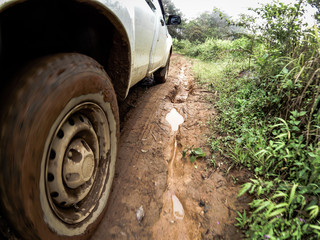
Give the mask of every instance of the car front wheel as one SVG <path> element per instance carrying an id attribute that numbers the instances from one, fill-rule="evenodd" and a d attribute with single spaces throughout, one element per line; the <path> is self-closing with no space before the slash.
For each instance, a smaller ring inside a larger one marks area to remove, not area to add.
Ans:
<path id="1" fill-rule="evenodd" d="M 87 239 L 92 233 L 103 216 L 111 188 L 117 154 L 117 144 L 119 136 L 119 122 L 117 100 L 111 81 L 101 66 L 94 60 L 84 55 L 74 53 L 54 55 L 37 60 L 25 68 L 14 81 L 15 85 L 6 92 L 6 101 L 1 110 L 0 177 L 0 187 L 3 209 L 11 224 L 24 239 Z"/>

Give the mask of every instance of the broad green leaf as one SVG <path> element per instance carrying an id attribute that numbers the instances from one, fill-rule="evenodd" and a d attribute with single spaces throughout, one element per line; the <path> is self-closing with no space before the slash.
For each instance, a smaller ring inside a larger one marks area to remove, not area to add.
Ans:
<path id="1" fill-rule="evenodd" d="M 287 208 L 289 206 L 288 203 L 282 203 L 275 205 L 274 209 L 275 208 L 276 209 L 284 207 Z"/>
<path id="2" fill-rule="evenodd" d="M 289 206 L 291 204 L 295 196 L 296 189 L 298 186 L 298 184 L 294 183 L 294 184 L 291 190 L 288 202 Z"/>
<path id="3" fill-rule="evenodd" d="M 315 158 L 320 156 L 318 155 L 317 155 L 312 152 L 308 152 L 308 154 L 309 156 Z"/>
<path id="4" fill-rule="evenodd" d="M 191 156 L 190 158 L 190 162 L 193 163 L 196 161 L 196 156 Z"/>
<path id="5" fill-rule="evenodd" d="M 302 111 L 298 113 L 300 114 L 299 115 L 300 117 L 305 115 L 307 112 L 306 111 Z"/>
<path id="6" fill-rule="evenodd" d="M 280 198 L 281 197 L 286 198 L 287 196 L 287 194 L 281 191 L 277 191 L 271 198 L 271 199 Z"/>
<path id="7" fill-rule="evenodd" d="M 276 152 L 285 146 L 285 143 L 281 142 L 283 143 L 279 143 L 278 146 L 274 151 Z"/>
<path id="8" fill-rule="evenodd" d="M 259 186 L 257 190 L 257 195 L 260 196 L 264 191 L 262 187 L 263 186 Z"/>
<path id="9" fill-rule="evenodd" d="M 259 207 L 253 212 L 256 213 L 267 207 L 272 204 L 270 201 L 266 201 L 262 203 L 260 207 Z"/>
<path id="10" fill-rule="evenodd" d="M 284 208 L 280 208 L 282 209 L 278 209 L 274 211 L 267 216 L 267 218 L 269 218 L 279 215 L 284 212 L 286 212 L 286 209 Z"/>
<path id="11" fill-rule="evenodd" d="M 288 133 L 283 133 L 278 135 L 274 138 L 281 138 L 285 137 L 285 139 L 288 135 Z"/>
<path id="12" fill-rule="evenodd" d="M 253 194 L 256 187 L 256 185 L 252 185 L 254 186 L 250 189 L 249 193 L 252 194 Z"/>
<path id="13" fill-rule="evenodd" d="M 309 213 L 310 215 L 310 219 L 313 219 L 317 217 L 319 212 L 319 206 L 315 205 L 309 207 L 305 210 L 310 211 Z"/>
<path id="14" fill-rule="evenodd" d="M 297 121 L 293 121 L 294 125 L 299 125 L 300 123 L 300 121 L 296 120 Z"/>
<path id="15" fill-rule="evenodd" d="M 259 152 L 255 153 L 255 156 L 257 156 L 260 158 L 264 156 L 264 155 L 268 153 L 269 154 L 271 155 L 272 154 L 268 151 L 264 149 L 260 150 Z M 261 156 L 258 156 L 259 154 Z"/>
<path id="16" fill-rule="evenodd" d="M 182 158 L 185 158 L 186 154 L 188 150 L 186 149 L 184 150 L 183 150 L 182 154 Z"/>
<path id="17" fill-rule="evenodd" d="M 287 67 L 283 68 L 282 72 L 285 74 L 286 74 L 290 71 L 286 68 Z"/>
<path id="18" fill-rule="evenodd" d="M 309 226 L 314 229 L 319 230 L 320 230 L 320 226 L 316 225 L 312 225 L 310 224 Z"/>
<path id="19" fill-rule="evenodd" d="M 251 188 L 252 184 L 253 183 L 248 182 L 248 183 L 243 184 L 241 189 L 237 197 L 240 197 L 241 196 L 245 193 Z"/>
<path id="20" fill-rule="evenodd" d="M 236 211 L 236 212 L 240 218 L 242 218 L 242 214 L 238 211 Z"/>
<path id="21" fill-rule="evenodd" d="M 204 152 L 203 152 L 201 148 L 196 148 L 195 147 L 194 152 L 198 157 L 205 157 L 206 156 Z"/>

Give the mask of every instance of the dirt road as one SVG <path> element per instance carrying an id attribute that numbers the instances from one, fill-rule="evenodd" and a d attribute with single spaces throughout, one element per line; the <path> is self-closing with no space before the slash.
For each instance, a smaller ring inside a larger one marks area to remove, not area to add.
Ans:
<path id="1" fill-rule="evenodd" d="M 241 185 L 248 178 L 246 173 L 233 169 L 226 175 L 228 167 L 224 159 L 219 156 L 215 156 L 215 167 L 208 167 L 211 155 L 207 140 L 212 134 L 208 125 L 208 121 L 213 121 L 216 116 L 215 108 L 207 100 L 213 98 L 211 93 L 197 86 L 191 72 L 191 62 L 179 55 L 174 54 L 171 59 L 171 66 L 167 83 L 154 86 L 150 88 L 137 86 L 132 89 L 126 101 L 120 105 L 121 133 L 119 155 L 116 165 L 116 175 L 114 180 L 113 189 L 105 216 L 91 240 L 120 239 L 190 240 L 205 239 L 241 239 L 242 235 L 234 226 L 236 212 L 245 208 L 250 199 L 236 197 Z M 206 154 L 206 158 L 199 159 L 191 163 L 188 157 L 182 158 L 183 149 L 192 148 L 201 148 Z M 5 232 L 9 239 L 17 239 L 6 225 L 5 221 L 0 217 L 1 232 Z"/>
<path id="2" fill-rule="evenodd" d="M 92 240 L 111 239 L 241 239 L 241 234 L 233 225 L 237 210 L 241 210 L 246 207 L 248 199 L 236 197 L 241 185 L 246 179 L 246 175 L 242 172 L 233 170 L 226 176 L 227 165 L 218 155 L 216 159 L 216 168 L 208 167 L 208 160 L 198 159 L 195 163 L 191 163 L 188 158 L 182 158 L 182 151 L 188 147 L 201 148 L 210 159 L 210 149 L 207 143 L 208 136 L 212 135 L 207 123 L 214 120 L 216 113 L 214 107 L 205 99 L 212 98 L 212 94 L 197 86 L 191 72 L 191 62 L 181 56 L 174 54 L 171 59 L 171 66 L 167 83 L 155 86 L 148 89 L 137 86 L 132 89 L 128 98 L 119 108 L 122 115 L 122 132 L 120 142 L 120 149 L 116 167 L 116 175 L 107 212 Z M 167 121 L 169 112 L 176 117 L 176 121 L 184 121 L 177 130 Z"/>

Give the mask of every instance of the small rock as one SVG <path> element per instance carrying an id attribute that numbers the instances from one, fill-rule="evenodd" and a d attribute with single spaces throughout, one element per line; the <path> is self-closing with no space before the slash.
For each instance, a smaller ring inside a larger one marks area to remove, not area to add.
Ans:
<path id="1" fill-rule="evenodd" d="M 200 200 L 199 205 L 200 207 L 204 207 L 205 206 L 205 202 L 202 200 Z"/>
<path id="2" fill-rule="evenodd" d="M 173 220 L 168 221 L 172 224 L 174 224 L 176 222 Z"/>
<path id="3" fill-rule="evenodd" d="M 145 215 L 145 214 L 142 204 L 137 211 L 136 213 L 136 217 L 139 223 L 142 221 Z"/>
<path id="4" fill-rule="evenodd" d="M 205 173 L 201 173 L 201 176 L 204 181 L 206 178 L 206 174 Z"/>

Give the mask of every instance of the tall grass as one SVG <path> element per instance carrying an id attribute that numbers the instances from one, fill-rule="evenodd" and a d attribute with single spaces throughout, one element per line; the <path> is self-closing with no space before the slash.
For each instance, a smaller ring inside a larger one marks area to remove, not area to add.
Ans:
<path id="1" fill-rule="evenodd" d="M 248 192 L 256 197 L 250 205 L 251 209 L 250 213 L 239 213 L 238 226 L 242 228 L 248 239 L 320 239 L 320 217 L 319 213 L 320 197 L 320 146 L 319 142 L 320 132 L 320 40 L 317 27 L 307 32 L 301 44 L 296 44 L 295 48 L 287 54 L 279 54 L 276 49 L 269 48 L 262 42 L 253 43 L 244 38 L 233 41 L 227 41 L 207 39 L 205 43 L 197 45 L 186 41 L 175 41 L 175 48 L 179 52 L 198 59 L 193 69 L 199 82 L 205 83 L 210 89 L 217 92 L 215 104 L 219 111 L 219 116 L 215 126 L 217 130 L 227 135 L 221 142 L 221 147 L 224 151 L 224 155 L 233 161 L 234 165 L 245 166 L 255 174 L 256 178 L 249 180 L 243 187 L 240 195 Z M 213 150 L 216 150 L 216 144 L 212 142 Z"/>
<path id="2" fill-rule="evenodd" d="M 242 57 L 244 53 L 250 49 L 250 43 L 247 39 L 243 38 L 238 39 L 233 41 L 208 38 L 204 43 L 192 43 L 187 40 L 183 40 L 177 41 L 179 40 L 174 39 L 174 50 L 183 54 L 193 57 L 197 58 L 204 61 L 216 61 L 220 59 L 224 59 L 225 57 L 229 57 L 232 61 L 236 58 Z"/>

